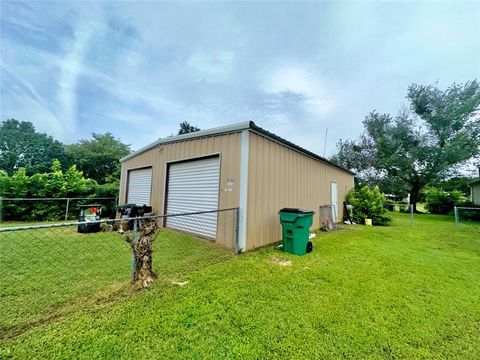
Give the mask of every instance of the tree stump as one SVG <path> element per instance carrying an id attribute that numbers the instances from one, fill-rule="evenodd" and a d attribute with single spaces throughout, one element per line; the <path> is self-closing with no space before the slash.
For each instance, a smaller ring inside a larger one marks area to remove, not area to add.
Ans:
<path id="1" fill-rule="evenodd" d="M 135 262 L 135 267 L 132 282 L 133 287 L 146 288 L 150 287 L 157 277 L 152 268 L 152 263 L 153 243 L 157 233 L 158 225 L 156 219 L 146 219 L 144 220 L 134 220 L 138 222 L 138 229 L 135 234 L 134 232 L 123 233 L 119 231 L 123 237 L 129 244 L 132 250 Z"/>

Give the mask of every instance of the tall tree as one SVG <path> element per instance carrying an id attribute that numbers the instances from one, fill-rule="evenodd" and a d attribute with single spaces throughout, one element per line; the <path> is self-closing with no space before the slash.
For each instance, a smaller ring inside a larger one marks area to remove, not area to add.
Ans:
<path id="1" fill-rule="evenodd" d="M 408 190 L 415 212 L 419 193 L 422 188 L 445 177 L 454 167 L 471 159 L 480 153 L 480 86 L 476 80 L 462 85 L 455 84 L 443 91 L 435 86 L 411 85 L 408 90 L 407 98 L 410 102 L 411 111 L 403 110 L 395 117 L 373 111 L 363 121 L 364 131 L 358 141 L 339 141 L 338 151 L 333 160 L 356 171 L 364 181 L 385 182 L 400 191 Z"/>
<path id="2" fill-rule="evenodd" d="M 41 172 L 45 172 L 49 170 L 53 160 L 58 159 L 66 169 L 69 163 L 63 144 L 44 133 L 38 133 L 31 122 L 20 121 L 13 119 L 9 119 L 0 123 L 0 169 L 5 171 L 10 175 L 21 167 L 24 167 L 27 174 L 31 174 Z"/>
<path id="3" fill-rule="evenodd" d="M 200 131 L 200 128 L 197 127 L 189 124 L 189 122 L 185 121 L 181 123 L 180 124 L 180 128 L 178 132 L 178 135 L 180 135 L 198 131 Z"/>
<path id="4" fill-rule="evenodd" d="M 450 178 L 441 180 L 436 183 L 432 184 L 432 185 L 441 189 L 447 192 L 457 191 L 461 191 L 467 198 L 470 194 L 470 188 L 469 184 L 478 178 L 473 177 L 463 176 L 455 176 Z"/>
<path id="5" fill-rule="evenodd" d="M 120 165 L 119 160 L 130 153 L 130 146 L 122 143 L 119 139 L 116 138 L 110 133 L 101 134 L 93 133 L 91 140 L 81 139 L 77 144 L 67 145 L 66 150 L 68 155 L 72 158 L 78 169 L 82 171 L 86 177 L 96 180 L 100 185 L 119 177 Z"/>

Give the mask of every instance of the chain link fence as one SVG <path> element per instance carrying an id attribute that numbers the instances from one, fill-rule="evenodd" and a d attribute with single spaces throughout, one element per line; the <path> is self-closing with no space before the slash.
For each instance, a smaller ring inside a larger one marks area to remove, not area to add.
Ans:
<path id="1" fill-rule="evenodd" d="M 170 215 L 82 222 L 11 227 L 0 227 L 0 328 L 1 338 L 16 336 L 26 329 L 70 311 L 113 298 L 116 294 L 125 292 L 132 278 L 134 267 L 131 247 L 125 240 L 125 235 L 138 236 L 142 222 L 138 219 L 156 219 L 159 226 L 153 245 L 153 269 L 161 281 L 180 282 L 190 273 L 203 267 L 230 259 L 237 250 L 238 218 L 238 208 L 223 210 Z M 92 226 L 100 224 L 100 232 L 78 232 L 79 227 Z"/>
<path id="2" fill-rule="evenodd" d="M 461 223 L 465 223 L 480 222 L 480 206 L 454 206 L 454 215 L 455 225 L 456 229 L 459 229 Z"/>

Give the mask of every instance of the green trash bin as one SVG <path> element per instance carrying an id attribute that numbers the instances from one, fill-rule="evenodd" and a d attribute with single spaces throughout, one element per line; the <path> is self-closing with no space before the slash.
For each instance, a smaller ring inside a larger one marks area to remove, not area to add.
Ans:
<path id="1" fill-rule="evenodd" d="M 306 211 L 294 208 L 283 208 L 278 213 L 282 227 L 282 235 L 283 251 L 298 255 L 305 255 L 307 252 L 311 252 L 313 248 L 312 244 L 309 240 L 309 230 L 313 222 L 313 211 Z"/>

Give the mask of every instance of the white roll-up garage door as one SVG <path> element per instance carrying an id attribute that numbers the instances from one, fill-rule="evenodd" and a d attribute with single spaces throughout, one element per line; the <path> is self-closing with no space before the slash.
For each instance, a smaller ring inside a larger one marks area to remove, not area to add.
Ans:
<path id="1" fill-rule="evenodd" d="M 196 212 L 214 210 L 218 210 L 220 163 L 218 156 L 209 158 L 170 164 L 168 177 L 166 214 L 175 214 Z M 167 217 L 167 226 L 212 238 L 216 238 L 217 222 L 217 212 L 205 214 L 173 217 Z"/>
<path id="2" fill-rule="evenodd" d="M 151 205 L 151 195 L 152 173 L 152 168 L 146 168 L 131 170 L 130 169 L 128 177 L 127 203 L 132 203 L 138 205 Z"/>

